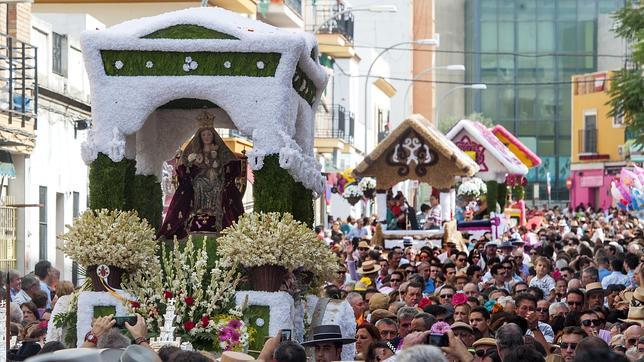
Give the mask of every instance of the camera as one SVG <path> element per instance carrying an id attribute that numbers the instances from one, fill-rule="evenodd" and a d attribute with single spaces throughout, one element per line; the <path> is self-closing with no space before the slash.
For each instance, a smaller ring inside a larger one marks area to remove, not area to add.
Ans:
<path id="1" fill-rule="evenodd" d="M 291 331 L 290 329 L 286 329 L 281 331 L 280 342 L 289 341 L 291 340 Z"/>
<path id="2" fill-rule="evenodd" d="M 126 323 L 127 321 L 130 326 L 134 326 L 137 322 L 137 316 L 116 316 L 118 317 L 113 317 L 113 318 L 116 322 L 115 326 L 119 328 L 125 328 L 125 321 Z"/>
<path id="3" fill-rule="evenodd" d="M 449 338 L 447 334 L 446 333 L 440 334 L 434 333 L 430 333 L 427 337 L 425 344 L 431 345 L 439 347 L 445 347 L 449 346 Z"/>

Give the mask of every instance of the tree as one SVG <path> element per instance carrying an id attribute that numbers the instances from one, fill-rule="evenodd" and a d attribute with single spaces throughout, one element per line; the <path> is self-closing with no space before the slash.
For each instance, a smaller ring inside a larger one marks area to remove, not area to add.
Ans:
<path id="1" fill-rule="evenodd" d="M 616 22 L 614 32 L 620 37 L 629 42 L 632 53 L 625 63 L 624 67 L 616 71 L 612 78 L 612 84 L 608 91 L 611 98 L 608 103 L 612 108 L 608 115 L 613 116 L 623 116 L 629 132 L 635 136 L 634 143 L 640 147 L 644 146 L 644 79 L 643 75 L 644 57 L 644 6 L 638 2 L 628 0 L 623 8 L 617 11 L 613 16 Z"/>
<path id="2" fill-rule="evenodd" d="M 491 127 L 495 124 L 491 118 L 487 117 L 480 113 L 472 113 L 463 119 L 468 119 L 472 121 L 477 121 L 481 123 L 487 127 Z M 446 133 L 457 123 L 462 119 L 457 117 L 452 116 L 440 121 L 439 130 L 444 133 Z"/>

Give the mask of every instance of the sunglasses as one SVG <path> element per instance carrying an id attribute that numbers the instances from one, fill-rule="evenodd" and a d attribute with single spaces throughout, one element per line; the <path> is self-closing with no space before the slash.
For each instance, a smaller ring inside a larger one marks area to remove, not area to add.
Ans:
<path id="1" fill-rule="evenodd" d="M 407 269 L 406 268 L 405 273 L 414 273 L 414 270 L 412 269 Z"/>
<path id="2" fill-rule="evenodd" d="M 402 280 L 397 278 L 395 279 L 390 279 L 390 282 L 395 282 L 400 283 L 401 281 Z"/>
<path id="3" fill-rule="evenodd" d="M 447 294 L 443 295 L 440 295 L 440 298 L 452 298 L 453 296 L 453 294 Z"/>
<path id="4" fill-rule="evenodd" d="M 475 351 L 475 355 L 481 358 L 485 357 L 488 351 L 487 349 L 480 349 L 482 350 L 477 350 Z"/>
<path id="5" fill-rule="evenodd" d="M 536 308 L 536 311 L 543 313 L 547 313 L 549 312 L 549 308 Z"/>
<path id="6" fill-rule="evenodd" d="M 359 251 L 367 251 L 370 249 L 368 248 L 358 248 Z"/>
<path id="7" fill-rule="evenodd" d="M 573 350 L 575 350 L 577 346 L 577 343 L 571 343 L 561 342 L 559 345 L 561 350 L 566 350 L 569 348 Z"/>
<path id="8" fill-rule="evenodd" d="M 601 324 L 599 320 L 585 320 L 581 321 L 581 323 L 582 325 L 587 327 L 592 325 L 595 326 L 600 326 Z"/>
<path id="9" fill-rule="evenodd" d="M 571 306 L 576 305 L 580 306 L 583 305 L 583 302 L 568 301 L 567 304 Z"/>
<path id="10" fill-rule="evenodd" d="M 458 262 L 464 262 L 468 259 L 457 259 Z"/>

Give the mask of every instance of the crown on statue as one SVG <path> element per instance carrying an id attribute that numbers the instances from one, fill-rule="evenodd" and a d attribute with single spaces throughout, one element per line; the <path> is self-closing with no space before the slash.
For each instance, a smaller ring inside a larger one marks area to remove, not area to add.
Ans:
<path id="1" fill-rule="evenodd" d="M 214 123 L 215 117 L 214 115 L 206 111 L 203 111 L 198 115 L 197 120 L 198 128 L 214 127 Z"/>

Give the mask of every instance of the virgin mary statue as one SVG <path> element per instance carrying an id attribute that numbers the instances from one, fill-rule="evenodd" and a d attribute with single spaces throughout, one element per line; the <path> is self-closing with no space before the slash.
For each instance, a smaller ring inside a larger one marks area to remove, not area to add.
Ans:
<path id="1" fill-rule="evenodd" d="M 189 233 L 217 233 L 234 222 L 243 212 L 242 194 L 235 184 L 235 179 L 242 174 L 241 161 L 231 152 L 217 133 L 213 126 L 214 116 L 204 110 L 198 117 L 198 130 L 186 144 L 176 154 L 176 173 L 178 181 L 178 186 L 169 206 L 165 219 L 158 233 L 159 237 L 174 238 L 184 238 Z"/>

